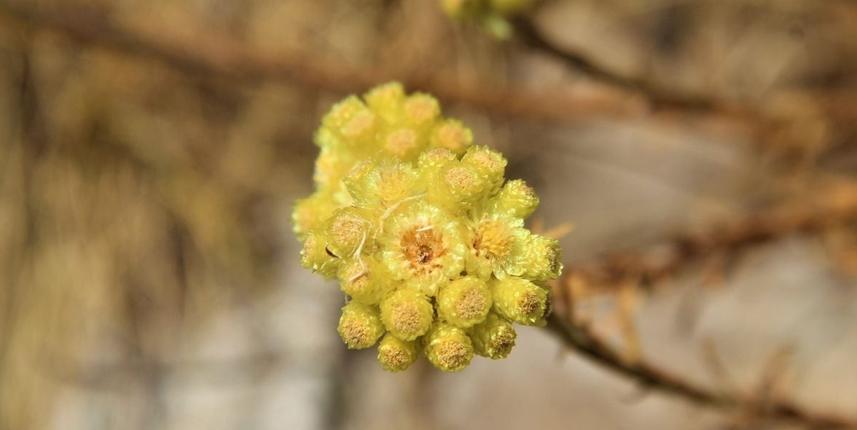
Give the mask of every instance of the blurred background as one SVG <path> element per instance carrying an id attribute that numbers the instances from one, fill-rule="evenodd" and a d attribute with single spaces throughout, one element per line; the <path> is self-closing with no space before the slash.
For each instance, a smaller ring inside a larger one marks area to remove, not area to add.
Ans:
<path id="1" fill-rule="evenodd" d="M 510 21 L 515 35 L 499 41 L 472 23 L 450 20 L 434 0 L 146 0 L 0 0 L 0 429 L 713 429 L 806 428 L 798 419 L 767 419 L 768 406 L 784 402 L 844 422 L 857 423 L 857 1 L 847 0 L 558 0 L 541 2 Z M 555 287 L 569 302 L 556 310 L 585 323 L 634 363 L 645 360 L 713 392 L 754 400 L 729 409 L 713 408 L 633 381 L 571 350 L 547 329 L 522 328 L 513 355 L 502 361 L 479 359 L 460 374 L 442 374 L 421 361 L 403 374 L 384 373 L 371 351 L 347 352 L 334 330 L 344 298 L 336 286 L 301 268 L 289 218 L 293 201 L 312 192 L 313 132 L 326 109 L 343 96 L 393 79 L 439 96 L 446 113 L 474 127 L 476 142 L 500 149 L 510 158 L 509 177 L 526 179 L 543 197 L 533 228 L 561 231 L 567 277 Z"/>

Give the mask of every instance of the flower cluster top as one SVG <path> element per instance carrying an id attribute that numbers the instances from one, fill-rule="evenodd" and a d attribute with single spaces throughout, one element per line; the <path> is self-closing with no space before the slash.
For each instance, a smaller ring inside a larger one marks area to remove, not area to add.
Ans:
<path id="1" fill-rule="evenodd" d="M 447 15 L 454 18 L 474 22 L 480 25 L 484 30 L 500 39 L 507 39 L 513 34 L 509 19 L 527 10 L 533 6 L 536 0 L 440 0 L 441 7 Z"/>
<path id="2" fill-rule="evenodd" d="M 558 241 L 534 234 L 524 227 L 524 220 L 538 207 L 538 197 L 522 180 L 504 180 L 506 160 L 498 151 L 473 144 L 472 132 L 459 121 L 442 117 L 438 101 L 425 93 L 406 95 L 400 83 L 390 83 L 373 88 L 361 99 L 353 95 L 335 105 L 324 118 L 315 138 L 320 150 L 315 169 L 316 193 L 297 202 L 293 215 L 295 231 L 302 242 L 301 264 L 326 277 L 335 277 L 350 300 L 342 309 L 338 332 L 349 349 L 363 349 L 378 344 L 378 360 L 386 370 L 399 371 L 408 368 L 422 352 L 434 366 L 448 372 L 465 369 L 475 354 L 495 359 L 506 358 L 514 345 L 516 335 L 512 323 L 541 326 L 549 309 L 549 295 L 544 283 L 559 276 L 561 269 Z"/>

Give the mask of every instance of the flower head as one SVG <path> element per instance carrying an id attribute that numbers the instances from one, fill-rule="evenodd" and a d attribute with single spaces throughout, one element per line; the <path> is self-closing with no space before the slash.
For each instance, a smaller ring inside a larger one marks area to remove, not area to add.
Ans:
<path id="1" fill-rule="evenodd" d="M 379 303 L 384 296 L 394 288 L 389 275 L 385 266 L 379 262 L 373 257 L 362 256 L 343 260 L 338 266 L 337 275 L 342 291 L 354 300 L 361 303 L 373 305 Z"/>
<path id="2" fill-rule="evenodd" d="M 382 340 L 378 348 L 378 353 L 377 358 L 382 367 L 386 370 L 396 372 L 405 370 L 417 359 L 417 348 L 414 342 L 404 341 L 388 333 Z"/>
<path id="3" fill-rule="evenodd" d="M 530 233 L 524 228 L 522 219 L 499 215 L 488 215 L 471 224 L 469 242 L 470 248 L 468 270 L 485 278 L 493 274 L 497 278 L 501 279 L 511 275 L 520 276 L 523 270 L 519 262 L 521 255 L 525 253 L 525 242 Z"/>
<path id="4" fill-rule="evenodd" d="M 388 162 L 378 163 L 363 162 L 354 167 L 344 180 L 345 186 L 357 205 L 369 208 L 391 208 L 400 203 L 425 192 L 425 184 L 420 182 L 417 170 L 408 164 Z"/>
<path id="5" fill-rule="evenodd" d="M 431 296 L 435 295 L 438 288 L 460 274 L 464 267 L 466 247 L 462 239 L 461 224 L 438 208 L 423 201 L 417 201 L 387 220 L 384 225 L 384 231 L 380 240 L 383 260 L 393 277 L 404 282 L 408 286 Z"/>
<path id="6" fill-rule="evenodd" d="M 456 154 L 461 154 L 473 143 L 473 135 L 470 129 L 466 128 L 460 121 L 452 119 L 447 119 L 434 128 L 431 137 L 432 146 L 446 149 Z"/>
<path id="7" fill-rule="evenodd" d="M 453 18 L 475 22 L 487 32 L 499 39 L 508 39 L 512 34 L 512 28 L 508 20 L 512 16 L 519 14 L 531 7 L 535 0 L 440 0 L 441 7 L 446 14 Z"/>
<path id="8" fill-rule="evenodd" d="M 535 281 L 545 281 L 559 277 L 563 267 L 560 261 L 560 253 L 559 242 L 555 239 L 548 238 L 544 236 L 533 234 L 529 234 L 526 240 L 523 248 L 524 252 L 519 257 L 519 263 L 523 271 L 522 276 Z"/>
<path id="9" fill-rule="evenodd" d="M 474 355 L 474 348 L 471 340 L 464 330 L 444 323 L 441 323 L 434 326 L 431 331 L 426 337 L 424 346 L 426 355 L 429 361 L 438 368 L 444 371 L 451 372 L 460 371 L 469 365 Z"/>
<path id="10" fill-rule="evenodd" d="M 408 288 L 400 288 L 385 298 L 381 304 L 381 317 L 386 328 L 393 336 L 405 341 L 411 341 L 425 334 L 431 326 L 434 317 L 432 306 L 425 295 L 415 290 Z"/>
<path id="11" fill-rule="evenodd" d="M 441 289 L 437 298 L 438 313 L 440 318 L 457 327 L 466 328 L 485 320 L 492 306 L 492 294 L 486 283 L 481 279 L 467 276 L 453 281 Z"/>
<path id="12" fill-rule="evenodd" d="M 375 344 L 380 337 L 384 334 L 384 329 L 382 325 L 376 309 L 356 302 L 351 302 L 342 308 L 342 314 L 339 321 L 338 331 L 343 341 L 349 349 L 364 349 L 370 347 Z"/>
<path id="13" fill-rule="evenodd" d="M 319 234 L 311 234 L 305 235 L 302 251 L 301 249 L 301 265 L 326 277 L 332 277 L 337 272 L 340 260 L 327 249 L 325 240 Z"/>
<path id="14" fill-rule="evenodd" d="M 483 146 L 471 146 L 461 159 L 462 164 L 472 167 L 477 173 L 485 184 L 490 187 L 488 191 L 490 195 L 495 195 L 505 180 L 504 175 L 507 161 L 502 154 L 487 147 Z"/>
<path id="15" fill-rule="evenodd" d="M 355 207 L 347 207 L 336 210 L 328 220 L 324 231 L 327 241 L 327 252 L 338 258 L 342 258 L 361 253 L 364 247 L 372 244 L 371 238 L 374 233 L 373 224 L 365 211 Z"/>
<path id="16" fill-rule="evenodd" d="M 509 356 L 517 338 L 512 324 L 541 325 L 550 309 L 549 296 L 543 282 L 558 277 L 561 269 L 558 241 L 531 233 L 524 225 L 524 220 L 540 203 L 533 190 L 521 180 L 505 181 L 506 159 L 497 151 L 473 144 L 473 134 L 459 121 L 442 117 L 438 102 L 427 94 L 406 94 L 400 84 L 390 83 L 371 89 L 362 99 L 352 96 L 335 105 L 323 120 L 315 141 L 321 148 L 315 171 L 316 193 L 298 202 L 293 211 L 294 230 L 303 244 L 300 264 L 327 277 L 335 277 L 350 301 L 343 309 L 337 330 L 348 349 L 365 349 L 378 343 L 377 360 L 388 371 L 405 371 L 422 352 L 431 364 L 444 371 L 459 371 L 468 366 L 475 354 L 497 360 Z"/>
<path id="17" fill-rule="evenodd" d="M 519 278 L 508 278 L 503 280 L 498 280 L 493 283 L 493 289 L 495 310 L 505 318 L 524 325 L 541 325 L 549 310 L 549 302 L 547 290 L 529 281 Z"/>
<path id="18" fill-rule="evenodd" d="M 539 205 L 539 200 L 533 189 L 526 184 L 523 180 L 511 180 L 506 182 L 498 194 L 492 200 L 490 206 L 492 212 L 506 214 L 514 217 L 523 219 L 531 215 Z"/>
<path id="19" fill-rule="evenodd" d="M 516 333 L 511 323 L 503 318 L 494 313 L 490 313 L 485 320 L 471 330 L 471 337 L 476 354 L 493 359 L 499 359 L 506 358 L 511 352 L 515 344 L 516 338 Z"/>

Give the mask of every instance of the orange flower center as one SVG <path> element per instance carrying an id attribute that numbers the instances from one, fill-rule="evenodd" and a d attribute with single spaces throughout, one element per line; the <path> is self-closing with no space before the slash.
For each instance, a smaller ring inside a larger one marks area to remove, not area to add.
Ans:
<path id="1" fill-rule="evenodd" d="M 430 227 L 415 227 L 407 231 L 401 238 L 401 245 L 403 253 L 410 264 L 412 269 L 418 273 L 427 273 L 438 269 L 442 265 L 436 260 L 445 254 L 446 250 L 443 243 L 441 233 L 436 231 Z"/>

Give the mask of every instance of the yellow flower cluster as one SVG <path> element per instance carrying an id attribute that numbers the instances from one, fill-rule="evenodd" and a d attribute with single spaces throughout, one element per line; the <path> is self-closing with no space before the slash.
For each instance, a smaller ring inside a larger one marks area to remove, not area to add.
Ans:
<path id="1" fill-rule="evenodd" d="M 560 275 L 558 241 L 531 233 L 523 224 L 540 202 L 532 189 L 520 180 L 504 180 L 506 160 L 498 151 L 472 144 L 472 132 L 457 120 L 443 118 L 437 100 L 425 94 L 406 95 L 400 83 L 389 83 L 370 90 L 362 99 L 352 96 L 336 104 L 324 118 L 315 138 L 321 149 L 315 168 L 316 193 L 296 203 L 293 215 L 295 231 L 302 242 L 301 264 L 327 277 L 336 277 L 350 301 L 342 309 L 338 332 L 349 349 L 363 349 L 378 344 L 378 360 L 385 369 L 398 372 L 409 367 L 421 352 L 441 371 L 459 371 L 468 365 L 475 354 L 495 359 L 506 358 L 517 338 L 512 323 L 541 326 L 550 306 L 545 282 Z"/>
<path id="2" fill-rule="evenodd" d="M 440 0 L 441 6 L 445 13 L 451 17 L 458 19 L 472 21 L 477 23 L 488 32 L 501 39 L 508 39 L 513 32 L 507 19 L 525 11 L 533 5 L 536 0 Z"/>

